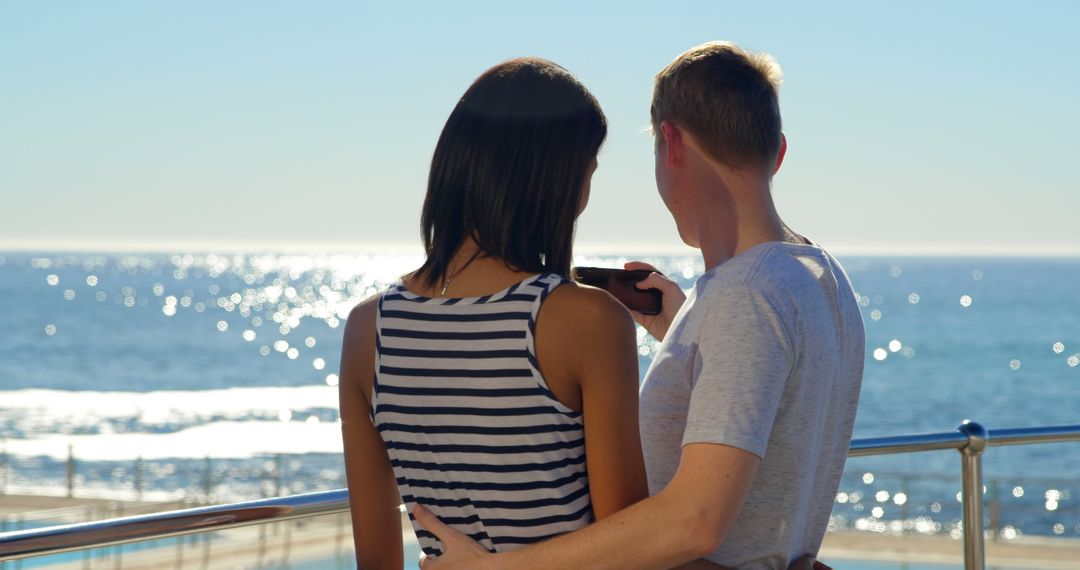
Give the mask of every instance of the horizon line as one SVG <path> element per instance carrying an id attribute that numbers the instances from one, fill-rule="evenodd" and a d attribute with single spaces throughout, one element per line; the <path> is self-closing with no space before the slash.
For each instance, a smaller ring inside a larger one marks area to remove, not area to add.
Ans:
<path id="1" fill-rule="evenodd" d="M 159 240 L 155 241 L 102 240 L 91 242 L 80 240 L 16 240 L 0 238 L 0 252 L 13 253 L 268 253 L 292 254 L 303 253 L 320 255 L 377 253 L 396 255 L 423 255 L 422 246 L 416 243 L 396 242 L 302 242 L 278 243 L 272 242 Z M 1059 244 L 987 244 L 944 243 L 936 244 L 918 243 L 906 244 L 898 243 L 854 244 L 837 243 L 825 246 L 830 253 L 837 256 L 874 257 L 1080 257 L 1080 245 L 1074 246 Z M 582 243 L 574 247 L 574 255 L 675 255 L 698 256 L 700 251 L 683 244 L 667 243 L 628 243 L 616 244 Z"/>

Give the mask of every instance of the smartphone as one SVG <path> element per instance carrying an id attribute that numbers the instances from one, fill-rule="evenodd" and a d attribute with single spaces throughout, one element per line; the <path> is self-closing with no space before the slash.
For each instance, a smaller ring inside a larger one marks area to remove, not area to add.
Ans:
<path id="1" fill-rule="evenodd" d="M 649 276 L 653 272 L 646 270 L 628 270 L 609 268 L 587 267 L 574 267 L 571 272 L 574 280 L 583 284 L 605 289 L 628 308 L 646 315 L 655 315 L 660 313 L 662 297 L 661 292 L 656 289 L 637 289 L 636 284 Z"/>

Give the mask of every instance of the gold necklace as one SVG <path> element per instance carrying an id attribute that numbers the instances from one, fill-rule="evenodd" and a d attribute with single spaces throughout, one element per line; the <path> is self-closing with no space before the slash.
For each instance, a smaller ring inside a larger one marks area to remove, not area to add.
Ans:
<path id="1" fill-rule="evenodd" d="M 472 263 L 481 253 L 478 248 L 467 261 L 456 270 L 452 272 L 448 272 L 442 288 L 439 295 L 445 296 L 450 285 L 453 279 Z M 460 254 L 453 259 L 461 258 Z"/>

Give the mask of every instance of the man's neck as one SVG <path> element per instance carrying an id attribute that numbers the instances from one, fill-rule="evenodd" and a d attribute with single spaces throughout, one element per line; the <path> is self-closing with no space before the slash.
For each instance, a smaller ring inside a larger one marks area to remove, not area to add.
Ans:
<path id="1" fill-rule="evenodd" d="M 702 209 L 703 220 L 698 226 L 698 240 L 707 271 L 755 246 L 765 243 L 790 241 L 805 244 L 803 239 L 788 228 L 780 218 L 771 199 L 767 182 L 763 182 L 764 187 L 731 193 L 736 198 L 729 208 Z"/>

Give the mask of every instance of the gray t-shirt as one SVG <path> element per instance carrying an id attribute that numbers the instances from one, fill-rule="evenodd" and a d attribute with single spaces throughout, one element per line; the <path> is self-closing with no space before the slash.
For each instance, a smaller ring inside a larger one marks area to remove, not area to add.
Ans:
<path id="1" fill-rule="evenodd" d="M 738 518 L 719 548 L 707 559 L 741 569 L 785 569 L 793 558 L 819 550 L 847 455 L 860 391 L 864 359 L 864 328 L 853 290 L 839 263 L 818 246 L 771 242 L 757 245 L 702 275 L 674 320 L 644 380 L 640 400 L 641 436 L 651 495 L 659 492 L 671 481 L 680 460 L 682 445 L 697 443 L 723 444 L 745 450 L 763 458 Z"/>

